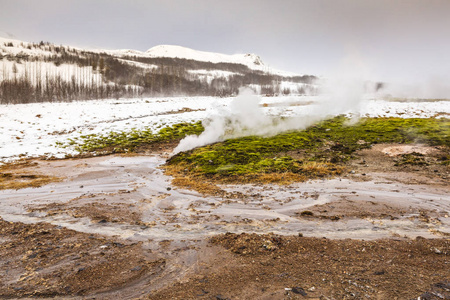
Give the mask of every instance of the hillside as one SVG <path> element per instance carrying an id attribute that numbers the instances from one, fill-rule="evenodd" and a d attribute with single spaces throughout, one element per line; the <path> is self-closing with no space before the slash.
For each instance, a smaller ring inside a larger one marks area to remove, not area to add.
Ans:
<path id="1" fill-rule="evenodd" d="M 95 99 L 170 95 L 211 96 L 226 96 L 235 95 L 242 86 L 251 87 L 256 93 L 269 95 L 286 94 L 315 94 L 314 76 L 295 74 L 272 69 L 265 64 L 260 57 L 254 54 L 240 54 L 230 55 L 199 51 L 179 46 L 162 45 L 151 48 L 145 52 L 134 50 L 91 50 L 53 44 L 46 42 L 32 43 L 6 38 L 0 38 L 0 103 L 24 103 L 50 101 L 68 101 L 82 99 Z"/>

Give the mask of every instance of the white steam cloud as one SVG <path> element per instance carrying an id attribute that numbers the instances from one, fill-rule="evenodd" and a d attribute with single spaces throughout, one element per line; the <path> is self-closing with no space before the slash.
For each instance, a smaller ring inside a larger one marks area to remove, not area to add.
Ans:
<path id="1" fill-rule="evenodd" d="M 419 99 L 450 99 L 450 78 L 446 78 L 442 76 L 433 76 L 425 80 L 420 82 L 412 83 L 389 83 L 385 84 L 384 88 L 379 93 L 396 98 Z"/>
<path id="2" fill-rule="evenodd" d="M 264 109 L 260 104 L 261 98 L 248 89 L 241 90 L 238 96 L 226 107 L 216 105 L 208 118 L 203 121 L 204 132 L 197 136 L 193 135 L 185 137 L 174 150 L 174 154 L 198 147 L 232 138 L 254 135 L 263 136 L 271 136 L 286 131 L 304 129 L 316 122 L 331 116 L 351 112 L 358 112 L 365 92 L 364 68 L 358 56 L 345 60 L 343 66 L 335 75 L 325 80 L 321 80 L 317 83 L 320 87 L 320 95 L 313 98 L 314 104 L 307 106 L 303 106 L 304 112 L 301 117 L 289 117 L 271 116 L 266 114 Z"/>

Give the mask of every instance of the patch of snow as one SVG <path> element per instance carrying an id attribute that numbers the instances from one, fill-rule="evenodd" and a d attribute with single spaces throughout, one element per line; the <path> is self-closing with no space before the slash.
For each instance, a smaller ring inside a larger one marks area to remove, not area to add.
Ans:
<path id="1" fill-rule="evenodd" d="M 230 71 L 216 70 L 188 70 L 188 73 L 196 75 L 200 80 L 205 80 L 209 85 L 213 79 L 218 78 L 228 78 L 235 75 L 240 75 L 239 73 L 229 72 Z"/>

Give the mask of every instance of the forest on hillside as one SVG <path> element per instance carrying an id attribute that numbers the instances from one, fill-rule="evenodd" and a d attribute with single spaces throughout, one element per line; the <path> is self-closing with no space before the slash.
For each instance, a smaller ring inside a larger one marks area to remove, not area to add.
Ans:
<path id="1" fill-rule="evenodd" d="M 41 43 L 22 44 L 18 46 L 25 49 L 43 52 L 47 55 L 28 55 L 25 50 L 15 54 L 6 54 L 0 51 L 0 62 L 2 62 L 0 88 L 0 102 L 1 104 L 82 100 L 129 97 L 160 96 L 174 96 L 178 95 L 195 96 L 218 96 L 222 97 L 236 95 L 240 87 L 247 86 L 259 86 L 261 94 L 271 95 L 296 93 L 300 94 L 308 92 L 301 88 L 295 91 L 281 87 L 280 82 L 291 82 L 307 86 L 312 84 L 316 78 L 310 75 L 289 77 L 280 76 L 251 69 L 241 64 L 204 62 L 186 59 L 160 57 L 156 58 L 127 55 L 118 57 L 104 52 L 100 53 L 88 51 L 41 42 Z M 213 76 L 208 79 L 204 76 L 200 76 L 192 70 L 228 72 L 228 76 Z M 18 47 L 10 43 L 5 43 L 2 47 Z M 76 66 L 70 70 L 69 66 Z M 67 70 L 61 69 L 64 65 Z"/>

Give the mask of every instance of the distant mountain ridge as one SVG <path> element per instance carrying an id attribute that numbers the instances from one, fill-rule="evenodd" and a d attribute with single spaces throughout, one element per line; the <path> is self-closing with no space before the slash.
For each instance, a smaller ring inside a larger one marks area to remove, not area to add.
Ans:
<path id="1" fill-rule="evenodd" d="M 193 60 L 205 62 L 218 63 L 241 64 L 246 66 L 251 69 L 284 76 L 302 76 L 292 72 L 283 71 L 274 69 L 264 64 L 260 56 L 251 53 L 243 54 L 235 54 L 231 55 L 219 53 L 202 51 L 196 50 L 186 47 L 174 45 L 157 45 L 144 52 L 130 49 L 112 50 L 95 50 L 98 51 L 105 51 L 112 54 L 121 56 L 126 55 L 124 56 L 134 55 L 142 57 L 151 57 L 156 58 L 160 57 Z"/>
<path id="2" fill-rule="evenodd" d="M 252 69 L 259 69 L 259 67 L 264 66 L 263 62 L 259 56 L 255 54 L 241 54 L 229 55 L 218 53 L 209 52 L 194 50 L 186 47 L 171 45 L 159 45 L 149 49 L 145 53 L 153 57 L 166 57 L 177 58 L 190 59 L 199 61 L 203 61 L 215 63 L 219 63 L 223 62 L 226 63 L 243 64 L 247 66 Z"/>
<path id="3" fill-rule="evenodd" d="M 235 95 L 240 87 L 246 86 L 262 94 L 306 94 L 315 92 L 315 77 L 310 75 L 301 75 L 272 69 L 263 63 L 262 59 L 257 54 L 237 54 L 231 55 L 201 51 L 174 45 L 158 45 L 144 52 L 136 50 L 110 50 L 96 49 L 92 50 L 53 44 L 47 42 L 31 43 L 8 38 L 0 38 L 0 103 L 12 103 L 54 101 L 65 101 L 79 99 L 92 99 L 170 95 L 197 95 L 226 96 Z"/>

